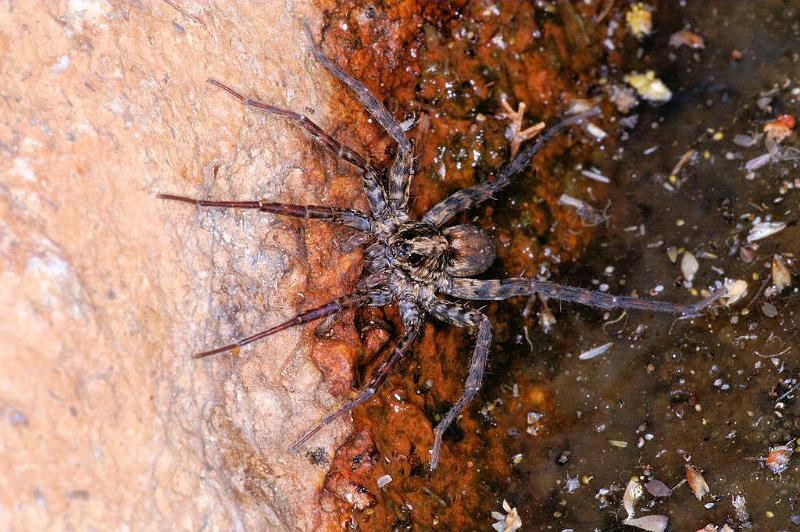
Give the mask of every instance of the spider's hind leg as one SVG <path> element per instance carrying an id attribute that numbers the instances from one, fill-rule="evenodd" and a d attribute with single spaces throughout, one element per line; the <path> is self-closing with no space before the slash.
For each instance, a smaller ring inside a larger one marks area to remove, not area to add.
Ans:
<path id="1" fill-rule="evenodd" d="M 302 312 L 290 319 L 280 324 L 242 339 L 237 340 L 233 343 L 214 349 L 194 354 L 193 358 L 203 358 L 225 352 L 234 350 L 277 333 L 281 331 L 332 315 L 351 307 L 374 304 L 378 300 L 383 301 L 383 296 L 376 293 L 355 292 L 349 295 L 338 298 L 322 306 Z"/>
<path id="2" fill-rule="evenodd" d="M 328 415 L 317 425 L 302 436 L 288 449 L 292 452 L 296 452 L 309 440 L 329 424 L 351 411 L 374 396 L 377 391 L 397 364 L 408 352 L 418 337 L 422 323 L 417 310 L 412 307 L 401 305 L 401 311 L 406 329 L 402 337 L 389 355 L 380 366 L 366 387 L 360 390 L 356 397 L 348 401 L 334 412 Z"/>
<path id="3" fill-rule="evenodd" d="M 426 310 L 439 320 L 461 327 L 478 327 L 477 338 L 466 381 L 464 392 L 440 421 L 434 429 L 434 444 L 431 457 L 430 470 L 435 470 L 438 465 L 444 433 L 458 416 L 472 401 L 480 389 L 492 339 L 491 323 L 487 317 L 479 312 L 466 309 L 456 304 L 447 302 L 435 298 L 425 305 Z"/>

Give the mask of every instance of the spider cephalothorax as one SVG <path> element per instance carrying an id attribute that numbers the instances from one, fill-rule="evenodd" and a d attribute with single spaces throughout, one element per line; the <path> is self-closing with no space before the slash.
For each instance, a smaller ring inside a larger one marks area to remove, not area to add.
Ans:
<path id="1" fill-rule="evenodd" d="M 286 322 L 228 345 L 194 355 L 199 358 L 234 349 L 288 328 L 333 314 L 349 307 L 397 304 L 405 330 L 397 344 L 368 384 L 357 396 L 303 435 L 291 448 L 294 452 L 326 425 L 372 397 L 394 367 L 409 351 L 419 334 L 426 318 L 431 317 L 452 325 L 477 329 L 477 338 L 466 380 L 464 392 L 436 426 L 430 468 L 435 469 L 439 460 L 443 433 L 473 399 L 480 388 L 491 343 L 491 324 L 485 315 L 462 304 L 456 300 L 501 300 L 516 296 L 539 295 L 604 308 L 627 308 L 694 315 L 721 294 L 694 305 L 682 305 L 607 294 L 535 279 L 519 278 L 483 280 L 470 278 L 485 272 L 495 259 L 495 245 L 491 236 L 476 225 L 446 226 L 455 215 L 491 198 L 507 186 L 514 175 L 525 169 L 542 146 L 556 134 L 570 126 L 582 125 L 588 116 L 598 113 L 595 109 L 563 119 L 522 149 L 493 179 L 459 191 L 434 206 L 418 221 L 411 220 L 407 208 L 413 156 L 412 145 L 398 122 L 366 87 L 329 60 L 316 45 L 312 45 L 313 54 L 323 66 L 352 90 L 357 99 L 399 146 L 394 161 L 383 180 L 362 155 L 340 143 L 303 115 L 254 100 L 215 80 L 208 81 L 231 94 L 246 105 L 296 122 L 316 141 L 356 167 L 360 172 L 370 213 L 350 209 L 319 206 L 305 206 L 263 201 L 202 200 L 162 193 L 161 198 L 210 207 L 244 208 L 303 218 L 327 219 L 357 230 L 355 243 L 369 244 L 365 252 L 365 271 L 354 292 L 320 307 L 306 311 Z"/>

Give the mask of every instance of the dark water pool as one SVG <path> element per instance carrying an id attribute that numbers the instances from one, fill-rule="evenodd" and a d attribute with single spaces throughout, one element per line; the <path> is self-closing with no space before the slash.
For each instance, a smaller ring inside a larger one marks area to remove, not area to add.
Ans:
<path id="1" fill-rule="evenodd" d="M 791 188 L 800 175 L 796 162 L 770 163 L 748 176 L 744 163 L 766 151 L 763 142 L 747 149 L 732 142 L 736 134 L 751 135 L 776 116 L 800 111 L 800 2 L 663 2 L 655 13 L 656 32 L 637 55 L 636 47 L 628 50 L 624 71 L 654 69 L 674 92 L 673 101 L 658 108 L 637 107 L 639 118 L 614 156 L 597 159 L 597 170 L 609 177 L 610 223 L 597 231 L 591 250 L 559 277 L 581 285 L 604 283 L 617 293 L 635 288 L 642 294 L 663 285 L 666 299 L 681 301 L 692 297 L 681 284 L 680 251 L 675 264 L 669 259 L 667 248 L 686 249 L 701 259 L 693 285 L 697 289 L 727 278 L 747 280 L 750 292 L 741 302 L 698 319 L 674 321 L 669 317 L 634 312 L 619 320 L 620 315 L 562 306 L 552 334 L 535 333 L 532 347 L 506 345 L 485 396 L 502 398 L 500 427 L 521 429 L 518 437 L 508 437 L 509 456 L 520 455 L 509 483 L 496 487 L 498 496 L 518 507 L 525 529 L 622 530 L 621 494 L 632 475 L 658 479 L 673 488 L 685 478 L 687 462 L 702 470 L 711 494 L 698 501 L 685 483 L 669 497 L 658 498 L 645 494 L 637 515 L 667 514 L 671 530 L 694 530 L 710 524 L 769 530 L 795 529 L 800 519 L 800 469 L 796 458 L 782 474 L 773 474 L 759 460 L 773 447 L 789 443 L 800 434 L 800 395 L 789 392 L 800 373 L 800 299 L 793 289 L 769 298 L 770 266 L 776 252 L 789 264 L 799 250 L 800 232 L 795 225 L 800 191 Z M 787 229 L 758 242 L 758 250 L 739 250 L 756 218 L 789 222 Z M 532 387 L 552 399 L 536 437 L 525 433 L 527 411 L 538 411 L 525 397 Z M 688 26 L 705 38 L 705 50 L 672 49 L 665 45 L 670 34 Z M 613 341 L 608 353 L 586 362 L 578 359 L 579 352 Z M 672 169 L 690 148 L 697 153 L 671 180 Z M 736 512 L 732 500 L 743 496 L 748 516 Z M 520 388 L 519 399 L 507 390 L 514 382 Z M 794 136 L 781 145 L 797 144 Z M 592 185 L 584 180 L 575 190 Z"/>

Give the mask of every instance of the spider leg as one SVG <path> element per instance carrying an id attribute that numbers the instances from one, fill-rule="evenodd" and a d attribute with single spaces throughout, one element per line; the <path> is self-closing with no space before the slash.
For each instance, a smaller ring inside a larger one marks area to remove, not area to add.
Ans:
<path id="1" fill-rule="evenodd" d="M 268 104 L 245 96 L 236 90 L 215 79 L 208 79 L 209 83 L 225 91 L 237 99 L 246 106 L 288 119 L 296 123 L 306 131 L 312 139 L 329 150 L 335 155 L 356 166 L 361 172 L 362 182 L 372 210 L 376 214 L 381 212 L 385 209 L 386 203 L 385 193 L 379 185 L 375 171 L 363 157 L 350 147 L 344 145 L 326 132 L 306 116 L 293 111 Z"/>
<path id="2" fill-rule="evenodd" d="M 538 136 L 536 141 L 526 146 L 504 167 L 500 171 L 495 179 L 490 182 L 486 181 L 477 185 L 456 192 L 436 205 L 428 211 L 422 220 L 438 227 L 443 225 L 459 213 L 487 200 L 510 184 L 513 176 L 522 171 L 528 166 L 534 157 L 549 141 L 565 128 L 583 123 L 585 119 L 598 113 L 598 109 L 594 108 L 587 111 L 567 118 L 557 123 Z"/>
<path id="3" fill-rule="evenodd" d="M 407 203 L 413 167 L 412 143 L 406 136 L 402 126 L 386 108 L 364 84 L 346 72 L 328 58 L 314 40 L 312 33 L 307 24 L 303 21 L 303 25 L 311 43 L 313 53 L 317 61 L 342 82 L 350 88 L 356 98 L 367 111 L 384 129 L 398 145 L 398 152 L 394 163 L 389 174 L 388 195 L 390 203 L 395 211 L 404 211 Z"/>
<path id="4" fill-rule="evenodd" d="M 313 321 L 339 312 L 350 307 L 375 304 L 377 299 L 383 299 L 383 295 L 360 292 L 338 298 L 322 306 L 305 311 L 278 325 L 242 339 L 237 340 L 233 343 L 207 351 L 194 354 L 193 358 L 198 359 L 228 351 L 234 350 L 251 343 L 262 339 L 289 328 Z"/>
<path id="5" fill-rule="evenodd" d="M 712 295 L 697 303 L 689 305 L 624 296 L 619 296 L 592 290 L 532 279 L 516 278 L 497 280 L 484 280 L 452 278 L 443 291 L 454 298 L 473 300 L 502 300 L 518 296 L 539 294 L 547 298 L 582 304 L 587 306 L 610 310 L 616 308 L 669 313 L 696 316 L 724 294 L 724 290 L 714 292 Z"/>
<path id="6" fill-rule="evenodd" d="M 361 170 L 366 170 L 368 163 L 363 157 L 352 149 L 344 145 L 323 130 L 306 116 L 290 110 L 268 104 L 246 96 L 225 84 L 215 79 L 207 79 L 208 83 L 222 89 L 237 99 L 246 106 L 288 119 L 304 129 L 317 142 L 328 149 L 334 154 L 349 162 Z"/>
<path id="7" fill-rule="evenodd" d="M 358 395 L 344 404 L 334 412 L 328 415 L 318 424 L 302 436 L 289 448 L 290 452 L 298 452 L 300 448 L 326 426 L 368 400 L 374 395 L 400 360 L 405 356 L 416 340 L 420 332 L 422 323 L 417 310 L 412 307 L 404 308 L 401 304 L 401 312 L 406 330 L 391 353 L 380 366 L 366 387 L 359 391 Z"/>
<path id="8" fill-rule="evenodd" d="M 366 232 L 371 230 L 372 224 L 371 218 L 367 214 L 353 209 L 319 206 L 310 206 L 268 202 L 261 200 L 242 201 L 220 200 L 204 200 L 170 194 L 158 194 L 159 199 L 163 199 L 188 203 L 204 207 L 255 209 L 265 212 L 288 216 L 310 219 L 325 219 Z"/>
<path id="9" fill-rule="evenodd" d="M 362 82 L 356 79 L 330 60 L 316 43 L 309 27 L 304 20 L 303 26 L 311 43 L 312 51 L 317 61 L 342 82 L 350 88 L 354 95 L 362 105 L 387 132 L 398 145 L 402 151 L 411 151 L 411 144 L 400 124 Z"/>
<path id="10" fill-rule="evenodd" d="M 478 327 L 478 333 L 476 342 L 465 384 L 464 392 L 440 421 L 434 429 L 434 443 L 430 466 L 431 471 L 436 469 L 440 457 L 443 435 L 447 429 L 458 416 L 472 401 L 480 389 L 492 339 L 491 323 L 487 317 L 479 312 L 466 309 L 456 304 L 434 298 L 426 302 L 425 308 L 431 315 L 444 322 L 461 327 Z"/>

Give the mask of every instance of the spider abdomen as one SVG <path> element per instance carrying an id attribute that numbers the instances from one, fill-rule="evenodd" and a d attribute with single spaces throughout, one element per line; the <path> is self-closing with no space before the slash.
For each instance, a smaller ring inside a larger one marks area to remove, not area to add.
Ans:
<path id="1" fill-rule="evenodd" d="M 448 240 L 449 254 L 445 272 L 454 277 L 468 277 L 483 273 L 489 268 L 496 258 L 496 248 L 494 240 L 486 231 L 475 225 L 458 225 L 446 229 L 442 232 Z"/>

